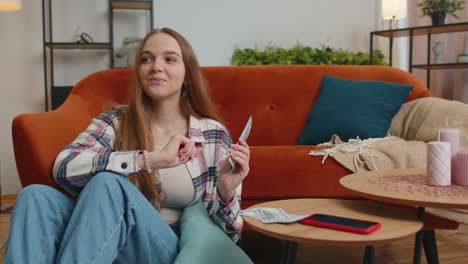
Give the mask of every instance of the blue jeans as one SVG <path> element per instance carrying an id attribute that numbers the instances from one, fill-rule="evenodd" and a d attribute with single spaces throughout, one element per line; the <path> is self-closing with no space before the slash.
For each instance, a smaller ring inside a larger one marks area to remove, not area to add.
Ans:
<path id="1" fill-rule="evenodd" d="M 174 232 L 137 188 L 124 176 L 108 172 L 101 172 L 94 176 L 83 189 L 76 204 L 62 193 L 49 186 L 41 185 L 31 185 L 22 190 L 18 196 L 11 222 L 11 227 L 4 260 L 6 264 L 13 263 L 166 263 L 173 263 L 179 250 L 179 240 Z"/>

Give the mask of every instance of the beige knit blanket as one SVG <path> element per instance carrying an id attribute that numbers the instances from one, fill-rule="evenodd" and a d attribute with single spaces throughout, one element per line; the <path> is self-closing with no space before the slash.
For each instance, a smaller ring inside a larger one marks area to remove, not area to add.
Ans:
<path id="1" fill-rule="evenodd" d="M 447 100 L 433 97 L 427 97 L 414 100 L 404 104 L 392 121 L 391 128 L 391 134 L 407 140 L 415 140 L 428 142 L 437 140 L 437 129 L 446 127 L 459 128 L 461 131 L 460 149 L 468 149 L 468 105 L 460 102 Z"/>
<path id="2" fill-rule="evenodd" d="M 308 155 L 323 156 L 323 162 L 330 156 L 345 167 L 354 172 L 396 168 L 426 168 L 427 149 L 426 142 L 437 140 L 437 129 L 445 126 L 460 128 L 462 137 L 461 142 L 461 148 L 468 148 L 468 141 L 466 137 L 468 130 L 468 105 L 458 102 L 429 97 L 415 100 L 404 104 L 398 114 L 394 117 L 391 127 L 392 136 L 381 138 L 363 140 L 357 139 L 352 139 L 347 142 L 342 142 L 338 136 L 334 135 L 331 141 L 323 144 L 332 147 L 327 149 L 316 151 L 311 151 Z M 468 210 L 452 209 L 426 208 L 429 213 L 463 223 L 468 224 Z"/>
<path id="3" fill-rule="evenodd" d="M 324 156 L 323 163 L 328 156 L 332 157 L 342 165 L 348 169 L 354 172 L 368 171 L 381 169 L 400 168 L 425 168 L 427 155 L 426 152 L 426 143 L 421 141 L 407 141 L 401 138 L 393 136 L 363 140 L 357 139 L 351 139 L 347 142 L 342 142 L 336 134 L 330 142 L 321 145 L 328 145 L 333 147 L 317 151 L 311 151 L 308 155 L 317 155 Z"/>

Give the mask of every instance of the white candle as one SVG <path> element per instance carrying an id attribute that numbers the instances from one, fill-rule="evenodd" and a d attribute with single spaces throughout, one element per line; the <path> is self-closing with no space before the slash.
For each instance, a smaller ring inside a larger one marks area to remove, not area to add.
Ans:
<path id="1" fill-rule="evenodd" d="M 434 186 L 447 186 L 451 184 L 451 161 L 450 144 L 447 142 L 438 141 L 428 142 L 427 149 L 427 184 Z"/>
<path id="2" fill-rule="evenodd" d="M 456 167 L 456 156 L 459 149 L 460 141 L 460 129 L 456 128 L 440 128 L 442 129 L 438 129 L 438 140 L 450 143 L 451 151 L 451 175 L 453 176 L 455 175 Z"/>
<path id="3" fill-rule="evenodd" d="M 462 150 L 457 153 L 456 160 L 456 167 L 455 174 L 451 176 L 453 177 L 453 182 L 459 185 L 468 186 L 468 150 Z"/>

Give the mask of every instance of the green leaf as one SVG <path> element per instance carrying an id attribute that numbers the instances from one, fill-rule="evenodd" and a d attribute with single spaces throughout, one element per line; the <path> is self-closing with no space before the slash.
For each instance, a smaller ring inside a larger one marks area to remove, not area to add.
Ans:
<path id="1" fill-rule="evenodd" d="M 369 52 L 354 52 L 341 49 L 337 50 L 331 47 L 322 45 L 321 48 L 313 48 L 303 45 L 298 42 L 295 45 L 288 49 L 276 46 L 270 42 L 267 46 L 262 49 L 256 48 L 247 48 L 243 49 L 235 48 L 231 60 L 231 65 L 267 65 L 276 64 L 282 65 L 305 64 L 327 65 L 328 64 L 351 64 L 360 65 L 369 64 Z M 373 64 L 378 65 L 389 65 L 385 62 L 383 52 L 379 50 L 374 50 L 373 55 Z"/>

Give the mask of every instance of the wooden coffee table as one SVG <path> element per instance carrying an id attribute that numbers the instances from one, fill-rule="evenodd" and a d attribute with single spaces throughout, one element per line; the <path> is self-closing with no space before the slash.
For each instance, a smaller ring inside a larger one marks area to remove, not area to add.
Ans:
<path id="1" fill-rule="evenodd" d="M 411 212 L 397 207 L 374 203 L 375 202 L 364 201 L 329 199 L 293 199 L 289 200 L 281 200 L 262 203 L 253 206 L 250 208 L 261 207 L 283 208 L 288 214 L 309 215 L 315 213 L 321 213 L 372 221 L 381 223 L 382 225 L 380 229 L 371 234 L 365 235 L 346 232 L 304 225 L 299 223 L 285 224 L 264 224 L 259 220 L 250 217 L 244 216 L 245 221 L 255 230 L 266 235 L 282 240 L 286 241 L 286 250 L 283 256 L 283 263 L 293 263 L 295 259 L 295 253 L 298 242 L 302 243 L 344 245 L 365 245 L 366 249 L 364 259 L 364 263 L 375 263 L 374 245 L 391 241 L 413 235 L 421 229 L 423 224 L 416 217 L 415 212 Z"/>
<path id="2" fill-rule="evenodd" d="M 418 208 L 418 217 L 422 222 L 424 219 L 425 207 L 468 209 L 468 187 L 453 185 L 445 187 L 434 187 L 426 184 L 425 177 L 426 169 L 392 169 L 390 170 L 382 170 L 352 174 L 344 177 L 340 181 L 341 185 L 348 190 L 363 197 L 379 201 L 409 206 L 413 206 Z M 424 238 L 424 244 L 427 258 L 429 263 L 438 263 L 438 257 L 434 230 L 421 231 L 416 234 L 413 263 L 420 263 L 421 249 L 421 244 Z"/>

